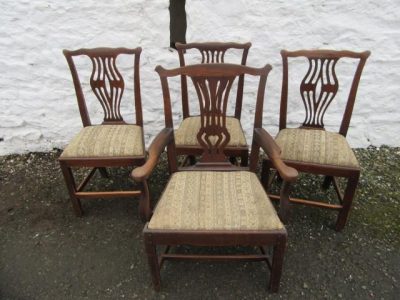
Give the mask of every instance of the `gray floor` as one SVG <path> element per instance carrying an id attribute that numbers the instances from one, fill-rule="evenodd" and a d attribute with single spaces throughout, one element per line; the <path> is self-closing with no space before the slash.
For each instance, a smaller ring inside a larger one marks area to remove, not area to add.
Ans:
<path id="1" fill-rule="evenodd" d="M 0 157 L 0 299 L 105 299 L 128 298 L 148 299 L 155 298 L 188 299 L 221 298 L 248 299 L 302 298 L 307 299 L 396 299 L 400 293 L 400 148 L 371 148 L 357 151 L 363 170 L 356 201 L 350 217 L 350 221 L 342 233 L 337 233 L 332 229 L 335 219 L 335 213 L 307 207 L 295 206 L 291 222 L 288 228 L 289 240 L 280 292 L 272 295 L 265 289 L 269 274 L 262 263 L 211 263 L 167 262 L 162 269 L 162 291 L 156 294 L 152 288 L 146 260 L 144 254 L 141 233 L 143 226 L 138 217 L 136 200 L 125 199 L 91 200 L 84 202 L 85 217 L 79 218 L 74 217 L 56 158 L 59 152 Z M 302 176 L 293 192 L 297 196 L 311 196 L 319 198 L 327 196 L 319 190 L 322 178 Z M 108 185 L 112 187 L 125 187 L 133 184 L 127 179 L 129 171 L 124 169 L 112 172 L 113 181 L 96 177 L 96 185 Z M 151 184 L 153 195 L 156 200 L 167 180 L 166 164 L 164 159 L 153 174 Z M 208 249 L 201 251 L 212 252 L 219 250 Z M 328 197 L 332 198 L 332 192 L 328 192 Z"/>

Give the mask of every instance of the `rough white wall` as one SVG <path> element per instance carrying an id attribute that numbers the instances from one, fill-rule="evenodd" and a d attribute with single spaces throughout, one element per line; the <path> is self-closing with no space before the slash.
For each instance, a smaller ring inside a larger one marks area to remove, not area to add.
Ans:
<path id="1" fill-rule="evenodd" d="M 81 124 L 70 74 L 62 52 L 63 48 L 74 49 L 82 47 L 112 46 L 143 47 L 141 63 L 141 78 L 146 138 L 148 142 L 163 126 L 163 110 L 160 83 L 154 67 L 158 64 L 172 68 L 178 64 L 177 54 L 168 50 L 169 38 L 169 0 L 108 1 L 102 0 L 69 1 L 49 0 L 17 0 L 0 2 L 0 134 L 0 155 L 33 151 L 45 151 L 57 147 L 63 148 L 72 136 L 79 131 Z M 252 66 L 260 66 L 270 62 L 274 68 L 268 80 L 264 113 L 264 126 L 274 135 L 277 131 L 281 78 L 281 66 L 280 49 L 325 48 L 333 49 L 368 50 L 373 51 L 363 72 L 349 134 L 349 141 L 353 147 L 365 147 L 369 145 L 383 145 L 400 146 L 400 110 L 399 106 L 400 58 L 400 4 L 399 0 L 379 1 L 313 1 L 309 0 L 285 1 L 234 1 L 188 0 L 186 6 L 188 17 L 187 41 L 251 41 L 253 45 L 247 63 Z M 245 99 L 243 118 L 248 137 L 251 137 L 251 124 L 253 119 L 252 92 Z M 338 95 L 339 100 L 328 113 L 327 126 L 333 128 L 340 123 L 340 106 L 345 98 Z M 293 121 L 302 121 L 302 105 L 297 98 L 288 118 Z M 179 119 L 180 106 L 179 97 L 174 97 L 175 120 Z M 129 115 L 131 98 L 127 98 L 123 107 L 125 115 Z M 90 108 L 98 118 L 101 113 L 100 107 L 91 103 Z M 341 71 L 345 74 L 352 66 L 345 64 Z M 255 86 L 250 77 L 247 84 L 248 90 Z M 344 84 L 340 87 L 344 90 L 349 86 Z"/>

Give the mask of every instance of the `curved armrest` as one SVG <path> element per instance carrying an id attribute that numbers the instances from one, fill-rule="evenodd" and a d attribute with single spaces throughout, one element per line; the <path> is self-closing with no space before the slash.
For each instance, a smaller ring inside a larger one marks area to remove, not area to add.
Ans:
<path id="1" fill-rule="evenodd" d="M 141 166 L 134 169 L 131 174 L 132 178 L 136 181 L 141 182 L 147 179 L 150 175 L 157 164 L 160 155 L 164 150 L 167 145 L 172 141 L 174 137 L 174 133 L 172 128 L 164 128 L 155 138 L 152 142 L 149 148 L 148 153 L 149 153 L 148 158 L 145 164 Z"/>
<path id="2" fill-rule="evenodd" d="M 275 141 L 267 131 L 262 128 L 254 128 L 254 137 L 255 141 L 264 151 L 270 159 L 273 165 L 277 170 L 282 178 L 284 180 L 288 182 L 292 182 L 296 180 L 298 176 L 297 170 L 293 168 L 286 165 L 282 160 L 280 156 L 281 150 Z"/>

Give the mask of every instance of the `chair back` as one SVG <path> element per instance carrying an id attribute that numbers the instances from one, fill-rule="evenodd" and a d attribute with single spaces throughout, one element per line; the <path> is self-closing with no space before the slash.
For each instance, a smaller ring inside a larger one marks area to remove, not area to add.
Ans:
<path id="1" fill-rule="evenodd" d="M 236 49 L 242 52 L 240 65 L 246 65 L 246 62 L 251 43 L 215 42 L 204 42 L 202 43 L 190 43 L 186 44 L 176 43 L 176 48 L 178 52 L 180 65 L 182 67 L 186 65 L 185 58 L 185 53 L 191 50 L 198 51 L 201 55 L 201 61 L 198 62 L 202 64 L 219 63 L 225 63 L 225 54 L 231 50 Z M 188 95 L 187 78 L 182 74 L 181 78 L 182 108 L 183 118 L 186 118 L 190 116 L 189 100 Z M 240 119 L 241 115 L 243 96 L 244 75 L 240 75 L 237 86 L 237 91 L 235 107 L 235 117 Z"/>
<path id="2" fill-rule="evenodd" d="M 195 88 L 198 99 L 200 110 L 201 128 L 197 134 L 197 138 L 199 143 L 203 149 L 203 154 L 197 166 L 204 166 L 231 165 L 224 151 L 230 139 L 229 133 L 226 127 L 226 114 L 229 97 L 229 93 L 234 82 L 239 77 L 243 75 L 251 75 L 259 78 L 258 90 L 256 104 L 255 127 L 261 127 L 264 96 L 265 87 L 268 73 L 272 69 L 270 65 L 260 68 L 253 68 L 241 65 L 227 64 L 198 64 L 167 70 L 157 65 L 156 70 L 160 77 L 163 91 L 166 127 L 173 128 L 172 112 L 170 95 L 168 83 L 168 77 L 182 76 L 183 75 L 191 79 Z"/>
<path id="3" fill-rule="evenodd" d="M 122 54 L 130 55 L 134 56 L 133 72 L 134 76 L 133 80 L 134 96 L 136 119 L 136 125 L 143 126 L 140 86 L 139 70 L 140 56 L 142 50 L 140 47 L 135 49 L 119 48 L 103 48 L 81 49 L 72 51 L 68 50 L 63 51 L 68 63 L 72 76 L 83 126 L 90 126 L 91 122 L 87 107 L 86 102 L 78 72 L 73 59 L 78 56 L 86 56 L 92 61 L 92 70 L 90 78 L 90 85 L 93 92 L 100 103 L 104 113 L 103 124 L 125 124 L 120 109 L 122 96 L 124 92 L 125 84 L 123 77 L 119 71 L 116 64 L 117 57 Z"/>
<path id="4" fill-rule="evenodd" d="M 305 57 L 308 62 L 308 69 L 300 85 L 300 93 L 305 109 L 305 118 L 302 127 L 307 128 L 324 128 L 324 117 L 327 110 L 337 94 L 339 87 L 339 81 L 335 69 L 338 62 L 341 58 L 347 58 L 359 60 L 355 70 L 345 109 L 340 128 L 339 133 L 346 137 L 353 109 L 357 91 L 362 71 L 366 61 L 370 54 L 370 51 L 361 52 L 326 50 L 310 50 L 290 51 L 282 50 L 281 54 L 283 62 L 283 74 L 281 100 L 280 115 L 280 130 L 286 128 L 287 116 L 288 94 L 288 62 L 289 58 L 300 57 Z"/>

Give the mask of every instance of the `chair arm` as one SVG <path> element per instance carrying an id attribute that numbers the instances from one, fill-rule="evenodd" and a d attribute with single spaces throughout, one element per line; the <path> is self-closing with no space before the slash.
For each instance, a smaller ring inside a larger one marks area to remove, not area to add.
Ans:
<path id="1" fill-rule="evenodd" d="M 172 128 L 164 128 L 155 138 L 152 142 L 149 148 L 148 153 L 148 158 L 145 164 L 141 166 L 134 169 L 131 174 L 132 177 L 135 181 L 142 182 L 148 178 L 157 164 L 159 157 L 169 143 L 173 141 L 174 136 L 174 132 Z"/>
<path id="2" fill-rule="evenodd" d="M 293 182 L 297 179 L 298 175 L 297 170 L 293 168 L 286 165 L 282 160 L 280 154 L 281 154 L 281 150 L 275 141 L 267 131 L 262 128 L 254 128 L 254 139 L 257 144 L 262 148 L 267 155 L 271 161 L 273 165 L 277 170 L 282 179 L 288 182 Z"/>

